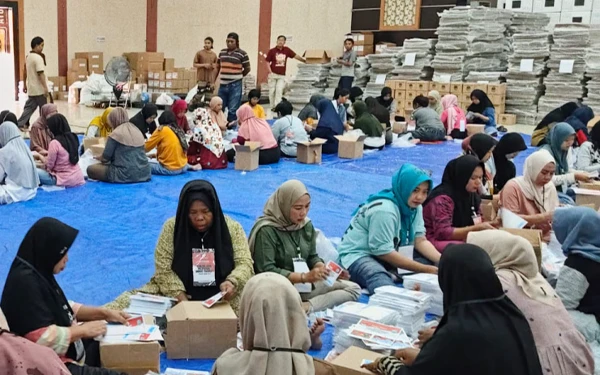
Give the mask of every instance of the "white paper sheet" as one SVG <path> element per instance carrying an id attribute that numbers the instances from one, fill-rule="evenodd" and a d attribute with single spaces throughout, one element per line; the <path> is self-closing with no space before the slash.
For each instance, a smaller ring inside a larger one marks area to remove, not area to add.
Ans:
<path id="1" fill-rule="evenodd" d="M 533 71 L 534 63 L 534 59 L 522 59 L 520 62 L 520 69 L 518 69 L 522 72 L 531 72 Z"/>
<path id="2" fill-rule="evenodd" d="M 414 66 L 415 64 L 416 57 L 416 53 L 407 53 L 405 57 L 404 64 L 402 65 L 407 66 Z"/>
<path id="3" fill-rule="evenodd" d="M 385 84 L 385 82 L 387 75 L 385 74 L 379 74 L 376 76 L 376 80 L 375 83 L 378 84 Z"/>
<path id="4" fill-rule="evenodd" d="M 500 212 L 501 217 L 502 221 L 502 225 L 504 228 L 515 229 L 520 229 L 524 228 L 527 224 L 527 222 L 519 216 L 509 210 L 503 207 Z"/>
<path id="5" fill-rule="evenodd" d="M 573 73 L 574 61 L 575 60 L 561 60 L 560 62 L 559 69 L 559 73 Z"/>
<path id="6" fill-rule="evenodd" d="M 413 258 L 414 246 L 410 245 L 408 246 L 403 246 L 398 248 L 398 253 L 403 256 L 407 258 L 412 260 Z M 398 267 L 397 272 L 400 275 L 408 273 L 412 273 L 412 271 L 405 270 Z"/>

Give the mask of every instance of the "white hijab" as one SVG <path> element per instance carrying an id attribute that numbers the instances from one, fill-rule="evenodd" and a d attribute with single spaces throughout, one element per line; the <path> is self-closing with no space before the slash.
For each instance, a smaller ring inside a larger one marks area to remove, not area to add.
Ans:
<path id="1" fill-rule="evenodd" d="M 547 150 L 541 149 L 530 155 L 526 160 L 524 166 L 523 176 L 514 178 L 524 195 L 528 200 L 533 201 L 541 213 L 554 211 L 559 204 L 557 192 L 555 186 L 551 181 L 542 187 L 538 186 L 535 182 L 542 169 L 549 163 L 555 163 L 555 159 Z"/>
<path id="2" fill-rule="evenodd" d="M 11 182 L 16 185 L 24 188 L 35 189 L 39 186 L 39 180 L 33 156 L 22 138 L 18 128 L 13 122 L 4 122 L 0 127 L 0 167 L 6 174 L 6 182 Z M 0 175 L 0 180 L 4 177 Z"/>

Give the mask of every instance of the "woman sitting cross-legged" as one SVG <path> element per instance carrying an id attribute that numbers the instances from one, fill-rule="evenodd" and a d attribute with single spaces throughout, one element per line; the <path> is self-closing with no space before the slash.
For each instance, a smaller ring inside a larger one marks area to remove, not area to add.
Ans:
<path id="1" fill-rule="evenodd" d="M 45 169 L 37 169 L 41 185 L 52 186 L 75 187 L 85 184 L 85 180 L 82 171 L 78 164 L 79 160 L 79 140 L 76 134 L 72 133 L 66 118 L 61 114 L 56 114 L 48 119 L 48 126 L 55 138 L 49 143 L 48 154 L 45 161 Z"/>
<path id="2" fill-rule="evenodd" d="M 386 141 L 385 136 L 385 128 L 384 130 L 385 123 L 382 124 L 374 115 L 370 113 L 366 103 L 362 101 L 356 101 L 354 104 L 355 120 L 352 128 L 361 130 L 367 137 L 364 141 L 364 147 L 368 149 L 382 149 L 385 145 Z"/>
<path id="3" fill-rule="evenodd" d="M 106 182 L 115 183 L 137 183 L 150 181 L 151 177 L 150 167 L 144 149 L 145 140 L 142 134 L 136 126 L 129 121 L 126 110 L 122 108 L 116 108 L 108 115 L 108 121 L 113 129 L 108 137 L 105 149 L 100 159 L 101 163 L 92 165 L 87 168 L 87 174 L 90 179 Z"/>
<path id="4" fill-rule="evenodd" d="M 271 196 L 264 207 L 263 214 L 256 222 L 251 232 L 249 241 L 254 260 L 255 273 L 275 272 L 289 279 L 292 284 L 308 284 L 309 289 L 301 293 L 302 300 L 308 303 L 307 310 L 320 311 L 334 307 L 348 301 L 356 301 L 361 293 L 358 285 L 344 280 L 336 281 L 331 287 L 322 282 L 326 279 L 328 272 L 322 259 L 317 255 L 316 244 L 317 235 L 312 223 L 307 216 L 312 199 L 303 183 L 297 180 L 290 180 L 281 185 Z M 306 266 L 304 271 L 295 270 L 295 265 L 299 262 Z"/>
<path id="5" fill-rule="evenodd" d="M 159 126 L 145 144 L 145 151 L 149 152 L 156 148 L 156 154 L 157 162 L 151 163 L 151 170 L 153 175 L 166 175 L 164 176 L 178 175 L 187 172 L 188 167 L 187 162 L 187 155 L 188 145 L 185 133 L 179 126 L 177 117 L 173 112 L 165 111 L 160 116 L 158 120 Z"/>
<path id="6" fill-rule="evenodd" d="M 194 135 L 190 141 L 187 153 L 188 164 L 194 169 L 222 169 L 227 168 L 228 160 L 224 148 L 223 134 L 220 128 L 210 115 L 209 111 L 205 108 L 197 108 L 194 113 L 195 119 Z"/>
<path id="7" fill-rule="evenodd" d="M 271 128 L 266 120 L 257 118 L 249 105 L 243 105 L 238 109 L 237 114 L 239 125 L 237 142 L 242 145 L 248 141 L 255 142 L 259 142 L 261 145 L 259 153 L 259 165 L 265 165 L 278 163 L 280 159 L 280 150 L 277 142 L 273 135 Z M 227 151 L 229 161 L 233 163 L 235 156 L 235 149 Z"/>
<path id="8" fill-rule="evenodd" d="M 193 300 L 198 301 L 206 300 L 220 292 L 224 292 L 224 299 L 230 301 L 234 312 L 238 313 L 240 297 L 246 283 L 254 273 L 252 261 L 244 231 L 240 224 L 223 214 L 221 205 L 213 185 L 203 180 L 189 181 L 183 188 L 180 197 L 176 216 L 165 222 L 155 252 L 155 273 L 150 282 L 139 289 L 124 293 L 108 306 L 121 310 L 130 306 L 130 296 L 139 292 L 175 298 L 179 301 Z M 193 259 L 201 259 L 203 256 L 214 260 L 206 274 L 200 277 L 192 270 L 200 264 L 193 264 Z"/>
<path id="9" fill-rule="evenodd" d="M 39 180 L 33 155 L 26 145 L 16 124 L 11 122 L 5 122 L 0 125 L 0 205 L 33 199 L 36 195 L 39 184 Z"/>
<path id="10" fill-rule="evenodd" d="M 48 155 L 49 144 L 54 137 L 48 126 L 47 120 L 52 116 L 58 112 L 56 105 L 52 103 L 49 103 L 42 106 L 40 110 L 40 115 L 32 125 L 30 131 L 30 150 L 37 152 L 44 156 Z"/>
<path id="11" fill-rule="evenodd" d="M 412 134 L 417 141 L 430 142 L 442 141 L 446 140 L 446 131 L 438 113 L 433 108 L 428 107 L 429 101 L 427 97 L 420 95 L 414 98 L 413 103 L 414 112 L 413 112 L 412 117 L 415 121 L 416 130 Z"/>
<path id="12" fill-rule="evenodd" d="M 73 375 L 124 375 L 116 371 L 100 368 L 99 343 L 93 339 L 106 334 L 106 322 L 112 322 L 126 324 L 127 314 L 118 311 L 81 305 L 68 300 L 54 277 L 65 269 L 68 259 L 68 251 L 74 243 L 79 231 L 53 218 L 42 218 L 33 225 L 26 235 L 10 268 L 2 295 L 1 306 L 12 332 L 43 346 L 51 347 L 62 360 Z"/>
<path id="13" fill-rule="evenodd" d="M 129 122 L 136 126 L 140 131 L 146 140 L 147 134 L 153 134 L 157 128 L 155 120 L 156 120 L 158 110 L 156 106 L 151 103 L 147 103 L 140 111 L 129 120 Z"/>
<path id="14" fill-rule="evenodd" d="M 309 140 L 308 135 L 301 120 L 297 117 L 292 115 L 293 107 L 291 103 L 284 98 L 275 108 L 274 111 L 278 114 L 278 118 L 272 126 L 272 131 L 273 135 L 278 142 L 282 157 L 295 158 L 297 157 L 297 142 L 305 142 Z"/>
<path id="15" fill-rule="evenodd" d="M 101 115 L 93 118 L 88 126 L 86 131 L 85 138 L 107 137 L 112 132 L 112 128 L 108 120 L 108 117 L 114 108 L 110 107 L 106 108 Z"/>

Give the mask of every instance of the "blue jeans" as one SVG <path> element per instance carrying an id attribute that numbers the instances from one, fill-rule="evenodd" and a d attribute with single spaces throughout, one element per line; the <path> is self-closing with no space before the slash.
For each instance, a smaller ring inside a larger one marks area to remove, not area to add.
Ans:
<path id="1" fill-rule="evenodd" d="M 239 108 L 241 104 L 242 90 L 242 80 L 238 80 L 225 85 L 221 84 L 218 91 L 218 95 L 223 101 L 223 110 L 228 109 L 228 113 L 227 118 L 228 122 L 231 122 L 237 120 L 236 112 Z"/>
<path id="2" fill-rule="evenodd" d="M 566 193 L 558 192 L 559 203 L 562 204 L 574 206 L 576 205 L 575 200 L 574 201 L 575 196 L 574 192 L 572 189 L 568 189 Z"/>
<path id="3" fill-rule="evenodd" d="M 184 168 L 177 170 L 169 170 L 159 163 L 150 163 L 151 167 L 151 174 L 156 175 L 170 176 L 177 175 L 184 173 L 187 171 L 187 164 Z"/>
<path id="4" fill-rule="evenodd" d="M 370 294 L 373 294 L 376 288 L 383 286 L 395 286 L 392 276 L 378 260 L 370 256 L 366 256 L 355 261 L 348 269 L 351 276 L 351 280 L 357 283 L 362 287 L 368 289 Z"/>
<path id="5" fill-rule="evenodd" d="M 341 88 L 345 88 L 349 90 L 351 89 L 354 79 L 354 77 L 342 76 L 339 81 L 338 84 L 338 88 L 343 89 Z"/>
<path id="6" fill-rule="evenodd" d="M 56 177 L 55 177 L 45 170 L 38 168 L 37 171 L 41 185 L 52 186 L 56 186 L 57 182 L 57 181 Z"/>

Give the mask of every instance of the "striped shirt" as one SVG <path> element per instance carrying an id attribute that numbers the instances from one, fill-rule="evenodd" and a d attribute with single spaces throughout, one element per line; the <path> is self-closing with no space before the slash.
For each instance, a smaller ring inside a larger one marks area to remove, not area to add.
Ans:
<path id="1" fill-rule="evenodd" d="M 243 71 L 246 67 L 249 71 L 250 67 L 250 61 L 247 53 L 238 48 L 230 52 L 228 49 L 222 49 L 219 55 L 220 73 L 220 81 L 221 85 L 225 85 L 243 79 Z"/>

